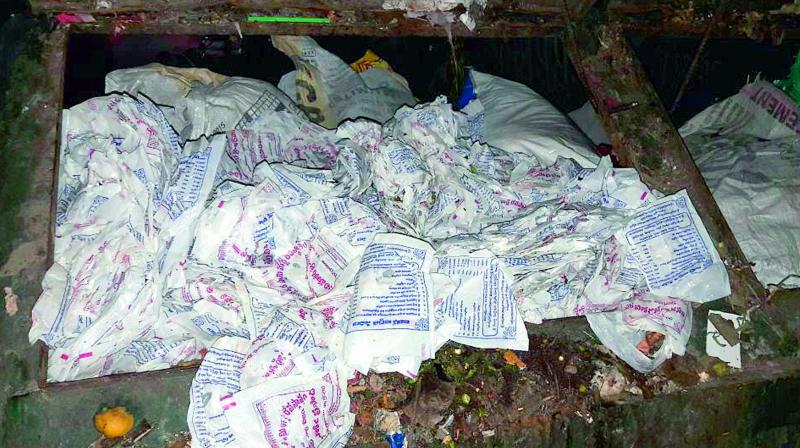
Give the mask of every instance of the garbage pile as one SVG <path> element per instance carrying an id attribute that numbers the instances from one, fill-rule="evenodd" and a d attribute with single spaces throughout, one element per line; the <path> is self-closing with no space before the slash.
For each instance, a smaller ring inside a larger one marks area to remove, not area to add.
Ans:
<path id="1" fill-rule="evenodd" d="M 620 169 L 593 154 L 585 137 L 541 97 L 519 84 L 474 71 L 470 73 L 471 101 L 458 111 L 443 97 L 417 105 L 406 82 L 384 62 L 358 72 L 307 37 L 274 37 L 273 43 L 293 59 L 298 70 L 283 78 L 282 91 L 260 80 L 222 77 L 203 70 L 151 66 L 109 73 L 108 94 L 64 111 L 54 264 L 44 279 L 43 292 L 34 309 L 30 341 L 43 340 L 50 348 L 48 378 L 59 381 L 170 367 L 186 361 L 203 359 L 192 385 L 188 419 L 194 446 L 302 445 L 344 447 L 354 423 L 345 386 L 356 371 L 397 372 L 410 377 L 449 340 L 480 348 L 528 349 L 525 323 L 585 314 L 601 341 L 636 369 L 648 372 L 673 354 L 682 354 L 691 328 L 691 302 L 704 302 L 730 294 L 726 270 L 685 192 L 666 197 L 645 187 L 633 169 Z M 642 340 L 658 341 L 644 350 Z"/>

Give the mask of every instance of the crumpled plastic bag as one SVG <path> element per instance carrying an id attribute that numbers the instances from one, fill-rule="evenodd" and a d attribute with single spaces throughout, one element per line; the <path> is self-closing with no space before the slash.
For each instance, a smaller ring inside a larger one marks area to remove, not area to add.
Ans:
<path id="1" fill-rule="evenodd" d="M 64 136 L 62 174 L 56 220 L 54 264 L 45 275 L 42 294 L 32 313 L 33 322 L 29 335 L 31 341 L 41 339 L 51 347 L 48 372 L 49 379 L 62 381 L 115 373 L 126 369 L 141 370 L 164 364 L 160 356 L 174 363 L 196 355 L 194 344 L 183 340 L 165 340 L 159 345 L 148 344 L 159 321 L 159 309 L 162 299 L 162 274 L 172 269 L 189 249 L 194 231 L 194 221 L 204 207 L 223 148 L 224 137 L 209 142 L 199 141 L 183 149 L 161 111 L 146 98 L 135 98 L 125 95 L 112 95 L 85 102 L 64 113 Z"/>

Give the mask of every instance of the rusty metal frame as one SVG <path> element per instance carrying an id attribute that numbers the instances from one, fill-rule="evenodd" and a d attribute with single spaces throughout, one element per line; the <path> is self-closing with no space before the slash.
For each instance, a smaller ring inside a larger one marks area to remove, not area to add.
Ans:
<path id="1" fill-rule="evenodd" d="M 621 28 L 614 25 L 601 25 L 593 28 L 577 24 L 566 33 L 565 43 L 579 77 L 585 85 L 591 101 L 601 118 L 621 165 L 636 168 L 645 184 L 664 193 L 674 193 L 685 188 L 728 270 L 731 286 L 730 305 L 741 311 L 766 299 L 766 291 L 756 277 L 689 152 L 638 61 Z"/>
<path id="2" fill-rule="evenodd" d="M 116 0 L 104 3 L 94 0 L 30 0 L 34 12 L 49 14 L 90 14 L 92 22 L 75 23 L 71 25 L 75 32 L 110 34 L 232 34 L 240 31 L 244 34 L 346 35 L 355 36 L 448 36 L 491 37 L 513 38 L 548 35 L 563 27 L 566 9 L 575 17 L 581 17 L 588 12 L 595 0 L 516 0 L 511 2 L 500 0 L 490 0 L 481 15 L 476 30 L 470 30 L 460 22 L 454 23 L 450 29 L 432 25 L 424 20 L 406 17 L 405 11 L 382 9 L 383 0 L 279 0 L 267 2 L 256 0 Z M 330 24 L 276 23 L 248 23 L 248 15 L 328 18 Z M 464 9 L 457 9 L 453 13 L 458 14 Z"/>
<path id="3" fill-rule="evenodd" d="M 55 140 L 51 142 L 52 146 L 51 201 L 50 205 L 47 248 L 46 253 L 46 264 L 48 268 L 54 263 L 54 246 L 55 220 L 57 205 L 58 175 L 60 168 L 61 138 L 61 111 L 63 103 L 68 35 L 67 29 L 53 31 L 48 37 L 44 45 L 42 53 L 42 60 L 46 62 L 47 71 L 53 75 L 50 79 L 49 87 L 53 93 L 54 102 L 51 106 L 56 114 L 56 123 L 49 124 L 56 127 Z M 43 342 L 38 340 L 34 346 L 39 354 L 39 370 L 37 378 L 37 382 L 40 389 L 47 385 L 48 346 Z"/>
<path id="4" fill-rule="evenodd" d="M 755 277 L 687 150 L 619 29 L 579 30 L 571 24 L 581 21 L 595 0 L 557 0 L 565 6 L 561 10 L 540 8 L 538 13 L 519 16 L 509 15 L 504 19 L 494 19 L 473 33 L 462 26 L 454 27 L 453 34 L 475 37 L 529 37 L 549 35 L 567 25 L 566 44 L 573 64 L 616 147 L 622 163 L 639 169 L 644 182 L 652 187 L 670 193 L 686 187 L 713 239 L 720 243 L 718 248 L 729 269 L 732 282 L 732 303 L 738 306 L 762 297 L 763 288 Z M 57 76 L 52 88 L 58 89 L 59 110 L 63 96 L 63 82 L 66 65 L 66 43 L 69 33 L 181 34 L 235 34 L 237 23 L 242 33 L 372 36 L 444 36 L 447 32 L 426 22 L 406 18 L 396 11 L 334 11 L 333 16 L 339 21 L 327 26 L 311 25 L 239 23 L 246 13 L 239 10 L 212 17 L 204 10 L 183 12 L 166 20 L 162 15 L 151 12 L 128 14 L 118 11 L 100 17 L 93 23 L 74 24 L 51 33 L 43 58 L 49 62 L 49 70 Z M 633 73 L 633 83 L 624 90 L 622 101 L 639 102 L 635 111 L 614 113 L 605 107 L 606 85 L 613 73 L 596 73 L 591 62 L 612 56 L 598 51 L 598 42 L 604 32 L 613 37 L 619 57 Z M 45 389 L 86 386 L 115 382 L 136 376 L 157 379 L 183 371 L 196 369 L 200 360 L 157 371 L 115 374 L 102 377 L 64 382 L 47 383 L 48 349 L 43 343 L 37 342 L 40 355 L 39 387 Z M 663 144 L 658 151 L 642 152 L 642 138 L 627 131 L 626 124 L 633 115 L 649 117 L 661 124 Z M 269 4 L 289 7 L 299 3 L 321 9 L 280 10 L 280 14 L 325 14 L 324 6 L 332 3 L 355 6 L 379 4 L 380 0 L 359 0 L 298 2 L 290 0 L 281 0 Z M 37 10 L 50 12 L 59 11 L 81 12 L 90 4 L 96 6 L 96 0 L 31 0 Z M 55 141 L 50 240 L 48 244 L 48 265 L 53 261 L 53 237 L 61 132 Z M 255 0 L 179 0 L 172 5 L 181 10 L 180 5 L 209 5 L 216 8 L 237 5 L 262 5 Z M 654 169 L 648 163 L 661 156 L 669 170 Z M 114 0 L 120 6 L 141 4 L 142 0 Z M 538 2 L 519 1 L 514 3 L 534 5 Z M 548 21 L 544 13 L 556 15 Z M 499 1 L 491 0 L 490 7 Z M 679 176 L 673 175 L 679 167 Z M 151 4 L 162 5 L 159 0 Z"/>

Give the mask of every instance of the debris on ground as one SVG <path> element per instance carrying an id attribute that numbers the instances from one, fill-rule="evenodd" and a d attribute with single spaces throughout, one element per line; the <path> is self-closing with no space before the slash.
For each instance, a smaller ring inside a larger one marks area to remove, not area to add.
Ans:
<path id="1" fill-rule="evenodd" d="M 486 0 L 384 0 L 383 4 L 383 8 L 393 10 L 397 9 L 406 11 L 406 16 L 413 18 L 420 18 L 428 20 L 431 24 L 444 26 L 449 30 L 450 24 L 455 22 L 456 18 L 464 24 L 469 30 L 473 30 L 476 25 L 476 18 L 480 16 L 486 6 Z M 455 10 L 460 7 L 466 9 L 466 12 L 456 14 Z"/>
<path id="2" fill-rule="evenodd" d="M 652 356 L 655 352 L 659 350 L 664 340 L 664 335 L 660 333 L 656 332 L 646 332 L 644 338 L 635 347 L 643 354 L 647 356 Z"/>
<path id="3" fill-rule="evenodd" d="M 521 370 L 526 368 L 526 364 L 520 360 L 520 359 L 513 351 L 507 350 L 503 352 L 503 357 L 506 363 L 506 364 L 515 366 Z"/>
<path id="4" fill-rule="evenodd" d="M 615 367 L 611 366 L 597 371 L 591 381 L 593 389 L 597 390 L 599 395 L 602 400 L 610 402 L 622 402 L 634 395 L 638 396 L 642 396 L 642 391 L 637 385 L 631 384 L 627 378 Z"/>
<path id="5" fill-rule="evenodd" d="M 14 316 L 18 311 L 18 297 L 13 291 L 12 287 L 4 287 L 4 291 L 5 295 L 4 299 L 5 307 L 5 312 L 7 316 Z"/>
<path id="6" fill-rule="evenodd" d="M 167 443 L 164 448 L 191 448 L 191 438 L 188 432 L 181 432 L 174 435 Z"/>
<path id="7" fill-rule="evenodd" d="M 89 448 L 125 448 L 138 446 L 137 444 L 152 432 L 153 428 L 146 420 L 142 420 L 136 429 L 131 430 L 123 436 L 115 437 L 110 437 L 102 436 L 92 444 Z M 170 444 L 167 445 L 169 448 Z"/>
<path id="8" fill-rule="evenodd" d="M 709 356 L 716 357 L 725 362 L 729 366 L 735 368 L 741 368 L 741 350 L 739 329 L 743 320 L 741 316 L 731 313 L 727 313 L 715 310 L 711 310 L 708 314 L 706 345 L 706 351 Z"/>
<path id="9" fill-rule="evenodd" d="M 407 447 L 406 437 L 400 421 L 399 413 L 395 411 L 390 411 L 383 409 L 379 409 L 375 411 L 373 424 L 375 431 L 386 436 L 390 448 L 403 448 Z"/>

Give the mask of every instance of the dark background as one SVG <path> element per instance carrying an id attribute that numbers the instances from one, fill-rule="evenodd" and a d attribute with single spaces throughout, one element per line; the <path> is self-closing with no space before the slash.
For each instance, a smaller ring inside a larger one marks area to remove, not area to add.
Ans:
<path id="1" fill-rule="evenodd" d="M 64 103 L 67 108 L 104 92 L 104 75 L 111 70 L 155 62 L 184 67 L 205 67 L 220 73 L 262 79 L 276 84 L 281 75 L 293 69 L 292 61 L 272 47 L 268 36 L 247 36 L 240 41 L 229 36 L 165 36 L 131 35 L 117 36 L 73 34 L 69 41 Z M 587 98 L 558 37 L 531 39 L 467 39 L 463 41 L 462 63 L 480 70 L 527 84 L 565 112 L 581 106 Z M 671 115 L 677 126 L 715 102 L 737 92 L 743 84 L 759 75 L 769 81 L 786 77 L 800 47 L 800 40 L 785 40 L 779 47 L 746 39 L 711 39 L 707 44 L 694 75 L 677 110 Z M 446 67 L 451 55 L 450 43 L 443 38 L 322 37 L 316 41 L 348 62 L 358 59 L 366 49 L 371 49 L 389 62 L 395 70 L 406 78 L 415 95 L 424 102 L 454 90 Z M 642 38 L 630 36 L 631 43 L 665 106 L 670 107 L 700 42 L 699 38 Z M 26 0 L 0 0 L 0 80 L 6 77 L 8 67 L 22 46 L 20 36 L 35 24 L 27 14 Z"/>
<path id="2" fill-rule="evenodd" d="M 240 43 L 225 36 L 209 36 L 204 40 L 199 36 L 164 36 L 130 35 L 114 37 L 100 35 L 76 34 L 70 38 L 65 89 L 65 107 L 103 94 L 104 74 L 112 70 L 155 62 L 186 67 L 205 67 L 220 73 L 262 79 L 276 84 L 283 74 L 293 69 L 290 59 L 273 48 L 268 36 L 246 36 Z M 530 39 L 468 39 L 463 42 L 463 63 L 476 69 L 524 83 L 543 95 L 564 112 L 581 106 L 587 98 L 558 37 Z M 800 46 L 800 40 L 788 40 L 778 47 L 744 39 L 710 39 L 678 109 L 671 115 L 677 126 L 713 103 L 735 93 L 748 81 L 758 76 L 770 81 L 786 77 Z M 322 46 L 348 62 L 358 59 L 366 49 L 371 49 L 389 62 L 396 71 L 406 77 L 415 95 L 425 102 L 450 91 L 447 67 L 452 48 L 445 38 L 407 38 L 324 37 L 316 39 Z M 638 38 L 631 35 L 631 41 L 642 64 L 665 105 L 669 108 L 687 71 L 700 40 L 695 38 Z"/>

